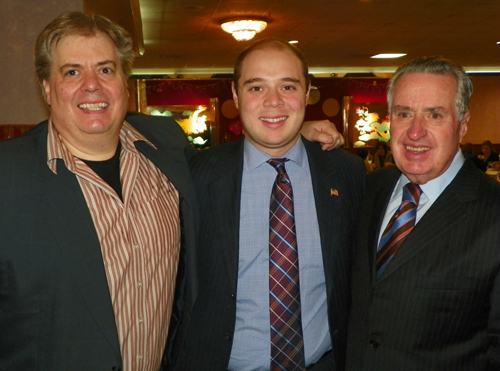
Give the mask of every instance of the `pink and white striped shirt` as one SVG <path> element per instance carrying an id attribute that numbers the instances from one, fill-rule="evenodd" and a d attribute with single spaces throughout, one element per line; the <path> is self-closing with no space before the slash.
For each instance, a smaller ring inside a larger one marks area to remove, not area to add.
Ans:
<path id="1" fill-rule="evenodd" d="M 80 159 L 74 157 L 64 145 L 55 127 L 50 122 L 48 140 L 48 167 L 57 174 L 57 158 L 62 159 L 69 170 L 77 177 L 88 206 L 101 246 L 102 255 L 115 317 L 123 363 L 123 371 L 147 371 L 159 369 L 166 342 L 173 301 L 180 246 L 179 193 L 164 174 L 146 157 L 135 148 L 134 141 L 145 141 L 154 148 L 152 144 L 128 123 L 124 122 L 120 134 L 121 149 L 120 158 L 120 173 L 123 201 L 118 196 L 114 190 L 98 176 Z"/>

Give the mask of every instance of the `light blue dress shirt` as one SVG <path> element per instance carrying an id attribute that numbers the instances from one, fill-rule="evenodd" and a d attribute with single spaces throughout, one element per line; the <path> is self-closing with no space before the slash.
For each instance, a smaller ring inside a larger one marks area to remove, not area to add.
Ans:
<path id="1" fill-rule="evenodd" d="M 241 200 L 238 280 L 236 300 L 236 324 L 232 350 L 228 369 L 237 371 L 270 370 L 270 326 L 269 303 L 269 207 L 271 194 L 277 171 L 266 162 L 271 157 L 258 149 L 249 142 L 245 141 Z M 326 287 L 318 223 L 307 153 L 300 138 L 297 143 L 284 157 L 290 160 L 284 164 L 291 181 L 294 197 L 294 208 L 298 248 L 302 319 L 306 365 L 314 363 L 327 351 L 331 348 L 331 342 L 327 317 L 327 308 Z"/>
<path id="2" fill-rule="evenodd" d="M 416 221 L 417 224 L 419 221 L 455 177 L 463 165 L 465 160 L 461 151 L 459 150 L 455 156 L 449 168 L 442 174 L 438 177 L 429 181 L 425 184 L 421 185 L 422 193 L 417 210 Z M 378 242 L 380 239 L 387 225 L 401 203 L 402 197 L 403 187 L 410 181 L 403 173 L 397 182 L 386 210 L 379 234 Z"/>

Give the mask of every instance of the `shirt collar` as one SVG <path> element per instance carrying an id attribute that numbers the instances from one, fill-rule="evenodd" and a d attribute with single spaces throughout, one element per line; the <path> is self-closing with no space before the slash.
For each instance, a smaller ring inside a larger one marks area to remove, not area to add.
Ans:
<path id="1" fill-rule="evenodd" d="M 261 165 L 266 162 L 272 157 L 264 152 L 258 149 L 246 139 L 244 141 L 244 170 L 250 172 L 254 170 Z M 305 149 L 304 145 L 300 137 L 291 149 L 282 157 L 286 158 L 295 163 L 300 167 L 304 166 L 303 165 Z"/>
<path id="2" fill-rule="evenodd" d="M 456 176 L 463 165 L 465 161 L 464 157 L 460 149 L 456 154 L 451 164 L 447 170 L 437 178 L 431 180 L 425 184 L 420 186 L 423 192 L 421 202 L 424 203 L 428 200 L 435 201 Z M 397 198 L 401 199 L 402 195 L 402 188 L 411 181 L 402 173 L 392 195 L 391 200 Z"/>
<path id="3" fill-rule="evenodd" d="M 47 145 L 47 164 L 53 173 L 57 174 L 57 159 L 62 159 L 68 170 L 74 173 L 76 172 L 76 167 L 75 158 L 63 143 L 61 135 L 51 121 L 49 119 Z M 120 131 L 120 141 L 122 145 L 122 150 L 128 151 L 133 153 L 137 153 L 134 143 L 137 141 L 143 141 L 145 142 L 155 149 L 157 148 L 137 130 L 127 122 L 125 120 Z"/>

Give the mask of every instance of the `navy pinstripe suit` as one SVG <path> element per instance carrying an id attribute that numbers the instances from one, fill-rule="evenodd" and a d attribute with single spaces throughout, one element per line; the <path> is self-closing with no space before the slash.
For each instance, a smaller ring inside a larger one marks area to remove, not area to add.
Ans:
<path id="1" fill-rule="evenodd" d="M 468 159 L 453 180 L 422 218 L 408 237 L 379 280 L 375 279 L 375 256 L 377 237 L 388 200 L 401 173 L 395 168 L 377 171 L 368 176 L 366 193 L 361 216 L 361 228 L 358 234 L 355 258 L 353 264 L 353 302 L 349 322 L 347 356 L 347 371 L 412 371 L 459 371 L 500 370 L 500 185 L 482 174 Z"/>
<path id="2" fill-rule="evenodd" d="M 180 361 L 175 369 L 184 371 L 213 370 L 226 370 L 229 362 L 235 325 L 238 266 L 240 199 L 243 164 L 243 139 L 201 153 L 190 163 L 200 206 L 201 230 L 197 251 L 199 286 L 197 298 L 184 344 L 178 344 L 181 352 Z M 309 161 L 320 231 L 326 282 L 329 313 L 328 321 L 332 338 L 334 362 L 324 369 L 340 371 L 344 369 L 348 309 L 350 301 L 350 270 L 354 229 L 358 216 L 364 185 L 364 165 L 359 159 L 342 150 L 323 152 L 318 144 L 304 141 Z M 331 197 L 330 188 L 339 190 L 339 197 Z"/>

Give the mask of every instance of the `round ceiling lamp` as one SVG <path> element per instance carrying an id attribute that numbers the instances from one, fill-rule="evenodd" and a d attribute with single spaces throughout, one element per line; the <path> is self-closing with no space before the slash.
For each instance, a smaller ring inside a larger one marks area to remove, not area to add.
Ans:
<path id="1" fill-rule="evenodd" d="M 267 22 L 260 20 L 252 20 L 248 19 L 246 20 L 236 20 L 223 22 L 221 25 L 222 29 L 226 32 L 231 33 L 234 38 L 238 41 L 244 41 L 252 39 L 255 35 L 263 30 L 267 27 Z"/>

